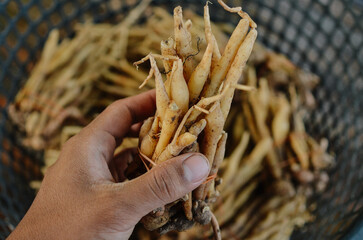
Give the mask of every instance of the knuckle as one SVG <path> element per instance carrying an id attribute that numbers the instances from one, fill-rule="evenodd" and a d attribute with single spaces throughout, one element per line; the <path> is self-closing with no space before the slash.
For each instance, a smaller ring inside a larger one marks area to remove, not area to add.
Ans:
<path id="1" fill-rule="evenodd" d="M 118 100 L 110 104 L 106 109 L 106 111 L 112 112 L 117 111 L 118 111 L 120 110 L 120 106 L 122 106 L 122 101 L 124 100 L 120 99 L 122 100 Z"/>
<path id="2" fill-rule="evenodd" d="M 153 179 L 153 184 L 151 184 L 151 189 L 154 193 L 161 201 L 166 202 L 174 201 L 177 197 L 177 189 L 175 185 L 175 181 L 171 174 L 165 169 L 161 169 L 160 171 L 154 171 L 152 175 Z"/>

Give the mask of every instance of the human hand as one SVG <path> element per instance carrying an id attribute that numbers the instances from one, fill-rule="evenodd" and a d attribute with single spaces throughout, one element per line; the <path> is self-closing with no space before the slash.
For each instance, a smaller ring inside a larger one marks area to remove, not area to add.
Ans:
<path id="1" fill-rule="evenodd" d="M 208 175 L 209 169 L 208 161 L 200 154 L 187 154 L 179 156 L 155 167 L 144 175 L 130 181 L 119 183 L 127 162 L 131 157 L 130 152 L 124 152 L 121 158 L 114 159 L 113 155 L 116 147 L 126 135 L 136 133 L 141 121 L 155 113 L 155 91 L 150 91 L 137 96 L 117 101 L 110 106 L 78 134 L 70 139 L 64 146 L 57 162 L 47 170 L 38 194 L 29 210 L 14 232 L 10 235 L 9 239 L 128 239 L 136 225 L 143 216 L 155 209 L 180 198 L 194 189 L 202 183 Z"/>

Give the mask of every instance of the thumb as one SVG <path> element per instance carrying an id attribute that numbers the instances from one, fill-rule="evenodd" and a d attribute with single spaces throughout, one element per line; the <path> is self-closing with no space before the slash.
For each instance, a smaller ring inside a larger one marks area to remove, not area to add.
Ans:
<path id="1" fill-rule="evenodd" d="M 194 153 L 190 153 L 179 156 L 169 160 L 155 167 L 150 171 L 143 175 L 131 181 L 124 183 L 123 190 L 127 195 L 128 206 L 134 206 L 134 209 L 129 209 L 140 218 L 141 218 L 153 210 L 181 198 L 185 195 L 193 190 L 204 182 L 209 173 L 210 169 L 208 160 L 202 154 Z"/>

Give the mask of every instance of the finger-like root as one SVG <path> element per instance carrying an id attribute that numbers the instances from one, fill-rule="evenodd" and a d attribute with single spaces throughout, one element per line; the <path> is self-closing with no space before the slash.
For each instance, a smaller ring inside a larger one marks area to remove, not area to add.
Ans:
<path id="1" fill-rule="evenodd" d="M 187 196 L 187 198 L 183 203 L 183 208 L 186 218 L 190 221 L 194 220 L 193 219 L 192 206 L 192 195 L 193 194 L 189 193 L 185 196 Z"/>
<path id="2" fill-rule="evenodd" d="M 303 170 L 304 169 L 305 170 L 309 168 L 309 159 L 308 152 L 309 152 L 307 143 L 305 137 L 305 135 L 300 133 L 292 132 L 289 136 L 291 146 L 297 156 Z"/>
<path id="3" fill-rule="evenodd" d="M 221 57 L 221 55 L 216 38 L 212 32 L 211 24 L 210 19 L 209 9 L 208 2 L 207 2 L 204 8 L 204 16 L 205 34 L 208 45 L 213 45 L 213 48 L 212 53 L 213 51 L 211 62 L 211 68 L 213 69 L 217 64 Z"/>
<path id="4" fill-rule="evenodd" d="M 219 88 L 226 76 L 228 72 L 240 46 L 245 38 L 248 31 L 248 24 L 247 20 L 242 19 L 237 26 L 233 32 L 221 57 L 217 64 L 213 69 L 211 73 L 211 79 L 208 86 L 203 90 L 203 96 L 208 97 L 213 96 L 217 92 Z"/>
<path id="5" fill-rule="evenodd" d="M 161 52 L 162 56 L 176 56 L 176 50 L 174 49 L 174 45 L 175 43 L 173 38 L 168 38 L 170 39 L 161 42 Z M 167 77 L 168 81 L 169 80 L 173 66 L 173 61 L 169 59 L 164 59 L 163 61 L 164 67 Z M 165 85 L 167 85 L 166 82 Z"/>
<path id="6" fill-rule="evenodd" d="M 197 122 L 190 127 L 188 131 L 192 134 L 196 136 L 200 136 L 199 135 L 205 128 L 207 124 L 207 121 L 205 119 L 201 119 L 201 120 Z"/>
<path id="7" fill-rule="evenodd" d="M 144 121 L 143 125 L 141 127 L 139 134 L 139 142 L 141 143 L 143 139 L 149 132 L 151 128 L 154 121 L 154 117 L 149 117 L 148 119 Z"/>
<path id="8" fill-rule="evenodd" d="M 156 160 L 157 164 L 161 163 L 180 154 L 181 151 L 185 148 L 190 145 L 197 140 L 197 137 L 192 134 L 188 133 L 184 133 L 183 135 L 179 136 L 175 142 L 174 141 L 170 143 Z"/>
<path id="9" fill-rule="evenodd" d="M 230 85 L 227 85 L 223 91 L 220 94 L 206 98 L 202 98 L 194 107 L 190 108 L 190 114 L 186 120 L 185 125 L 188 128 L 195 122 L 202 112 L 203 112 L 209 115 L 210 111 L 205 112 L 204 110 L 209 107 L 209 105 L 218 101 L 222 99 L 228 92 L 230 88 Z"/>
<path id="10" fill-rule="evenodd" d="M 237 53 L 229 71 L 226 77 L 226 84 L 230 84 L 232 86 L 236 84 L 241 76 L 244 68 L 249 57 L 252 51 L 253 46 L 255 41 L 257 37 L 257 30 L 252 29 L 248 34 L 241 45 Z M 221 108 L 225 118 L 226 119 L 230 109 L 234 93 L 234 89 L 232 87 L 221 101 Z"/>
<path id="11" fill-rule="evenodd" d="M 210 171 L 209 176 L 216 176 L 219 168 L 222 163 L 223 159 L 224 159 L 225 149 L 227 138 L 227 133 L 225 132 L 223 132 L 221 137 L 217 144 L 216 151 L 214 157 L 213 163 Z M 203 199 L 205 199 L 210 188 L 212 184 L 212 181 L 211 181 L 207 183 L 206 184 L 205 189 L 203 195 Z"/>
<path id="12" fill-rule="evenodd" d="M 173 69 L 170 78 L 170 91 L 171 99 L 174 100 L 177 105 L 181 110 L 182 114 L 184 114 L 188 111 L 189 105 L 189 92 L 188 87 L 183 74 L 183 64 L 181 60 L 179 59 L 179 60 L 175 61 L 173 65 Z"/>
<path id="13" fill-rule="evenodd" d="M 221 237 L 221 231 L 219 226 L 218 221 L 214 214 L 211 211 L 211 223 L 213 230 L 215 238 L 215 240 L 219 240 L 223 239 Z"/>
<path id="14" fill-rule="evenodd" d="M 252 20 L 248 14 L 242 11 L 242 7 L 236 7 L 232 8 L 227 5 L 227 4 L 222 1 L 224 0 L 218 0 L 218 3 L 227 11 L 233 13 L 237 13 L 243 18 L 247 19 L 249 22 L 251 28 L 257 28 L 257 24 Z"/>
<path id="15" fill-rule="evenodd" d="M 174 9 L 174 26 L 175 42 L 175 46 L 177 54 L 185 61 L 184 74 L 186 79 L 189 79 L 194 69 L 194 60 L 191 56 L 195 53 L 192 47 L 192 40 L 190 32 L 186 29 L 183 20 L 182 8 L 179 6 Z"/>
<path id="16" fill-rule="evenodd" d="M 204 135 L 201 146 L 201 153 L 203 153 L 209 161 L 212 167 L 217 146 L 223 130 L 224 123 L 224 119 L 223 114 L 221 110 L 219 102 L 215 102 L 210 111 L 210 114 L 206 116 L 207 125 L 204 130 Z M 204 199 L 205 191 L 205 185 L 201 185 L 195 190 L 193 194 L 197 200 Z"/>
<path id="17" fill-rule="evenodd" d="M 148 56 L 138 62 L 134 63 L 134 65 L 137 65 L 146 61 L 146 60 L 150 60 L 151 67 L 153 70 L 155 76 L 156 88 L 156 103 L 157 109 L 160 117 L 161 123 L 164 119 L 165 113 L 170 103 L 170 100 L 165 88 L 165 86 L 161 75 L 153 55 L 149 54 Z"/>
<path id="18" fill-rule="evenodd" d="M 208 44 L 208 46 L 204 55 L 201 61 L 193 72 L 189 80 L 188 84 L 190 103 L 193 104 L 197 101 L 204 86 L 205 82 L 206 82 L 209 75 L 212 61 L 213 49 L 213 44 Z"/>
<path id="19" fill-rule="evenodd" d="M 151 158 L 152 157 L 156 146 L 158 142 L 158 137 L 157 135 L 159 131 L 159 117 L 157 116 L 155 116 L 151 128 L 147 134 L 143 137 L 140 143 L 140 152 L 142 153 L 149 158 Z"/>
<path id="20" fill-rule="evenodd" d="M 172 101 L 169 106 L 165 113 L 164 120 L 162 123 L 162 126 L 158 142 L 155 148 L 152 159 L 154 160 L 158 158 L 158 157 L 166 147 L 169 144 L 170 140 L 173 136 L 178 126 L 179 120 L 180 117 L 182 112 L 174 101 Z"/>

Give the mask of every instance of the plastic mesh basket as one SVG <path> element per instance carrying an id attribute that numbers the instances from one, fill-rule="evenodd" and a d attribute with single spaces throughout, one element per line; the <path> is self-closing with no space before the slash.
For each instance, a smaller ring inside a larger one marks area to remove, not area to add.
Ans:
<path id="1" fill-rule="evenodd" d="M 253 0 L 243 2 L 244 9 L 257 21 L 260 42 L 276 51 L 284 54 L 300 67 L 308 69 L 320 76 L 322 81 L 314 93 L 317 99 L 317 107 L 306 122 L 308 132 L 317 138 L 326 137 L 330 140 L 330 150 L 336 154 L 337 167 L 330 171 L 331 180 L 326 192 L 312 200 L 317 202 L 316 221 L 295 232 L 292 239 L 340 239 L 348 236 L 353 228 L 363 223 L 363 115 L 363 0 L 299 0 Z M 38 58 L 47 35 L 52 28 L 60 28 L 63 36 L 71 36 L 74 23 L 90 18 L 97 22 L 107 21 L 115 22 L 137 1 L 73 0 L 0 0 L 0 238 L 5 238 L 16 226 L 29 207 L 35 195 L 28 185 L 28 181 L 41 178 L 40 169 L 43 154 L 21 147 L 17 129 L 9 120 L 6 109 L 26 79 Z M 179 4 L 185 7 L 189 7 L 200 14 L 206 1 L 165 1 L 153 1 L 155 5 L 163 4 L 170 9 Z M 233 18 L 218 7 L 213 7 L 211 15 L 213 21 L 236 22 L 238 18 Z M 240 5 L 241 1 L 226 1 L 232 5 Z"/>

